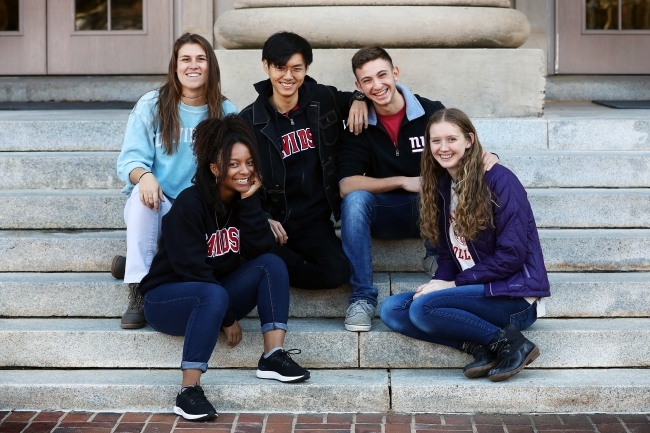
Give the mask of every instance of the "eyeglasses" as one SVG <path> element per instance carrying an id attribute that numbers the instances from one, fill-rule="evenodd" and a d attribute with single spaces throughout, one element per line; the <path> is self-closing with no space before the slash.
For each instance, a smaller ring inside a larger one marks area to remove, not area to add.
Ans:
<path id="1" fill-rule="evenodd" d="M 293 68 L 288 68 L 285 66 L 279 66 L 271 65 L 279 74 L 284 75 L 286 74 L 287 70 L 290 70 L 292 75 L 299 76 L 305 74 L 306 70 L 304 67 L 300 66 L 292 67 Z"/>

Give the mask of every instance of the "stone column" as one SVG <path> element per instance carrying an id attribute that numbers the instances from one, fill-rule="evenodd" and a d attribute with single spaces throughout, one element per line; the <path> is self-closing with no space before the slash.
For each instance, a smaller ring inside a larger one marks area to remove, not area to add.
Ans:
<path id="1" fill-rule="evenodd" d="M 235 10 L 227 12 L 219 18 L 215 27 L 215 35 L 221 45 L 229 49 L 243 49 L 260 48 L 268 36 L 278 31 L 285 30 L 297 33 L 308 39 L 314 48 L 356 48 L 375 43 L 386 48 L 517 48 L 525 42 L 530 32 L 530 26 L 524 14 L 510 7 L 509 0 L 337 0 L 330 1 L 316 0 L 238 0 L 235 4 Z"/>
<path id="2" fill-rule="evenodd" d="M 355 78 L 351 69 L 350 59 L 358 48 L 375 43 L 386 48 L 401 71 L 400 81 L 422 96 L 441 101 L 447 106 L 461 108 L 472 117 L 508 117 L 541 116 L 544 104 L 545 69 L 543 52 L 537 49 L 514 49 L 524 44 L 530 33 L 530 26 L 525 14 L 510 7 L 510 0 L 235 0 L 234 9 L 221 15 L 214 26 L 215 37 L 226 50 L 218 50 L 217 54 L 221 67 L 224 92 L 240 109 L 252 102 L 256 96 L 251 84 L 267 77 L 262 73 L 260 49 L 267 38 L 277 31 L 291 31 L 305 37 L 314 48 L 314 61 L 308 73 L 318 81 L 345 90 L 353 90 Z"/>

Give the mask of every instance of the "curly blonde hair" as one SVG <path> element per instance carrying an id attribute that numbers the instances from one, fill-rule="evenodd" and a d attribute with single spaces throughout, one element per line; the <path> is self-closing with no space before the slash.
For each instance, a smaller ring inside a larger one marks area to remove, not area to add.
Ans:
<path id="1" fill-rule="evenodd" d="M 440 235 L 437 222 L 440 213 L 437 188 L 439 177 L 444 174 L 445 170 L 435 159 L 431 150 L 430 141 L 430 127 L 436 123 L 447 122 L 453 124 L 459 128 L 466 139 L 473 142 L 470 148 L 466 150 L 460 161 L 460 166 L 458 171 L 456 191 L 458 202 L 455 212 L 455 231 L 470 241 L 477 238 L 479 231 L 485 230 L 488 226 L 494 227 L 492 206 L 494 202 L 492 195 L 484 179 L 484 168 L 482 160 L 483 150 L 474 127 L 467 115 L 460 110 L 453 108 L 439 110 L 434 113 L 429 120 L 425 132 L 425 146 L 421 160 L 421 189 L 419 213 L 420 217 L 420 228 L 422 235 L 435 245 L 439 243 Z"/>

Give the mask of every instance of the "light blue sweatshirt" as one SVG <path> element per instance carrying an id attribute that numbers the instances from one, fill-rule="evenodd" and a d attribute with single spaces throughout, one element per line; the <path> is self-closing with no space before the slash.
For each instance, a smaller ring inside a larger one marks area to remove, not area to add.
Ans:
<path id="1" fill-rule="evenodd" d="M 190 106 L 180 102 L 179 106 L 181 126 L 179 147 L 173 155 L 165 154 L 161 139 L 161 131 L 156 116 L 157 112 L 158 90 L 147 93 L 139 99 L 129 116 L 122 149 L 117 162 L 117 175 L 127 184 L 122 191 L 125 195 L 130 195 L 134 185 L 129 178 L 130 172 L 137 168 L 142 168 L 153 173 L 160 184 L 165 195 L 173 199 L 182 191 L 191 185 L 191 180 L 196 171 L 196 163 L 191 146 L 193 129 L 203 120 L 208 118 L 208 105 L 198 107 Z M 230 101 L 225 100 L 222 105 L 223 114 L 237 114 L 238 110 Z"/>

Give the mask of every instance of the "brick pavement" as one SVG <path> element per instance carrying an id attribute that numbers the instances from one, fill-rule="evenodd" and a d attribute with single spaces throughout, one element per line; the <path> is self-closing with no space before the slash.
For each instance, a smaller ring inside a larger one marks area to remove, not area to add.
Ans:
<path id="1" fill-rule="evenodd" d="M 387 414 L 365 413 L 287 414 L 223 413 L 215 421 L 198 423 L 186 421 L 170 413 L 162 413 L 40 412 L 30 411 L 0 412 L 0 433 L 55 433 L 267 433 L 441 433 L 445 432 L 492 433 L 650 433 L 650 414 L 530 415 L 509 415 L 479 414 L 473 415 L 451 414 Z"/>

